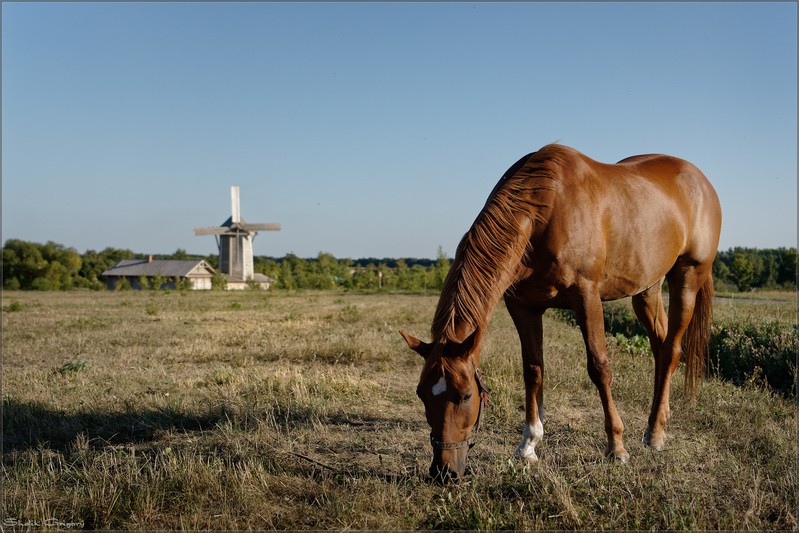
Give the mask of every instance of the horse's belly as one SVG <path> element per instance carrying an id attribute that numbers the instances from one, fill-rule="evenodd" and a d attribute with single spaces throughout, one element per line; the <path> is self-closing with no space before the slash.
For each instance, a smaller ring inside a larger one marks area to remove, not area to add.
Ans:
<path id="1" fill-rule="evenodd" d="M 628 246 L 622 249 L 608 249 L 601 278 L 598 283 L 600 295 L 603 300 L 614 300 L 638 294 L 658 283 L 674 265 L 680 253 L 683 241 L 679 231 L 665 231 L 657 236 L 646 238 L 636 241 L 636 245 Z"/>
<path id="2" fill-rule="evenodd" d="M 606 279 L 600 284 L 599 292 L 602 301 L 611 301 L 635 295 L 640 293 L 660 282 L 666 274 L 654 275 L 642 276 L 634 278 L 623 278 L 619 277 Z"/>

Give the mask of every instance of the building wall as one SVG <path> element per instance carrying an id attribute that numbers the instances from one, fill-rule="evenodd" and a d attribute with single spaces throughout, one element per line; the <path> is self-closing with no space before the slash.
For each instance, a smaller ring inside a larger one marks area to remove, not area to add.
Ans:
<path id="1" fill-rule="evenodd" d="M 251 285 L 247 282 L 243 282 L 235 281 L 234 282 L 228 281 L 227 286 L 227 290 L 241 290 L 252 289 Z M 261 282 L 257 284 L 261 290 L 269 290 L 271 284 L 268 282 Z"/>
<path id="2" fill-rule="evenodd" d="M 192 286 L 192 290 L 210 290 L 212 287 L 212 281 L 210 277 L 204 277 L 200 278 L 190 278 Z"/>
<path id="3" fill-rule="evenodd" d="M 142 287 L 137 276 L 107 276 L 107 286 L 109 290 L 115 290 L 118 282 L 122 279 L 126 279 L 132 289 L 141 291 Z M 189 277 L 192 290 L 209 290 L 212 288 L 211 277 Z M 175 289 L 175 282 L 173 278 L 167 278 L 160 289 Z M 149 284 L 153 277 L 147 277 Z"/>

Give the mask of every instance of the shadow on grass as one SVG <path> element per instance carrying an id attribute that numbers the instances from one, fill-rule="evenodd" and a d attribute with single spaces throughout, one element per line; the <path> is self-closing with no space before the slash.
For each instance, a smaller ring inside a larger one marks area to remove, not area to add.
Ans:
<path id="1" fill-rule="evenodd" d="M 74 413 L 67 413 L 39 402 L 22 402 L 6 398 L 3 403 L 3 461 L 13 461 L 14 453 L 42 447 L 61 452 L 67 452 L 81 434 L 95 446 L 135 444 L 146 445 L 157 440 L 163 433 L 176 430 L 188 433 L 210 431 L 233 420 L 240 424 L 241 419 L 222 405 L 204 413 L 188 413 L 168 408 L 153 408 L 120 412 L 85 411 Z M 348 465 L 343 467 L 329 465 L 318 459 L 288 450 L 274 449 L 286 459 L 290 457 L 297 461 L 301 471 L 312 477 L 325 470 L 328 475 L 351 478 L 374 478 L 389 482 L 401 483 L 420 477 L 418 472 L 393 473 L 375 469 L 364 469 Z M 408 422 L 397 418 L 384 419 L 336 413 L 327 417 L 324 423 L 364 431 L 378 431 L 396 427 L 409 428 Z M 281 421 L 287 425 L 312 424 L 313 416 L 295 410 L 291 417 Z M 217 455 L 231 458 L 237 454 L 225 449 L 215 449 Z"/>
<path id="2" fill-rule="evenodd" d="M 162 408 L 116 412 L 87 411 L 69 414 L 39 402 L 21 402 L 6 398 L 3 403 L 3 453 L 45 446 L 54 450 L 65 451 L 81 433 L 91 440 L 96 439 L 109 444 L 144 443 L 154 440 L 159 432 L 167 430 L 181 430 L 189 432 L 208 430 L 227 419 L 227 412 L 222 408 L 196 415 L 187 414 L 174 409 Z"/>

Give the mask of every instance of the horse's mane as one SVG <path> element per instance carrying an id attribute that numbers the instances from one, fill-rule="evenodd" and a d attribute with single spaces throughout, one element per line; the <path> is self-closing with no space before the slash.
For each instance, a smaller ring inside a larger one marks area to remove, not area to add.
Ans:
<path id="1" fill-rule="evenodd" d="M 522 158 L 508 169 L 489 196 L 484 207 L 458 246 L 453 263 L 445 280 L 432 325 L 431 331 L 434 342 L 461 342 L 476 330 L 485 328 L 492 312 L 505 290 L 515 281 L 514 276 L 525 254 L 531 251 L 531 236 L 547 223 L 555 197 L 555 184 L 565 160 L 574 153 L 571 149 L 557 144 L 552 144 Z"/>

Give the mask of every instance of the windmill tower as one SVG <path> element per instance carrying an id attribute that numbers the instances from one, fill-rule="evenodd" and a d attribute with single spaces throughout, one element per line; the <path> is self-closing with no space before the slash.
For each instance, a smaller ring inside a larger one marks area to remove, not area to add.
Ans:
<path id="1" fill-rule="evenodd" d="M 219 251 L 219 267 L 221 272 L 227 276 L 229 281 L 245 281 L 255 279 L 262 276 L 254 274 L 252 242 L 258 231 L 280 231 L 280 225 L 269 223 L 246 223 L 240 216 L 240 195 L 238 186 L 231 186 L 231 216 L 219 227 L 194 228 L 195 236 L 208 235 L 215 235 Z"/>

